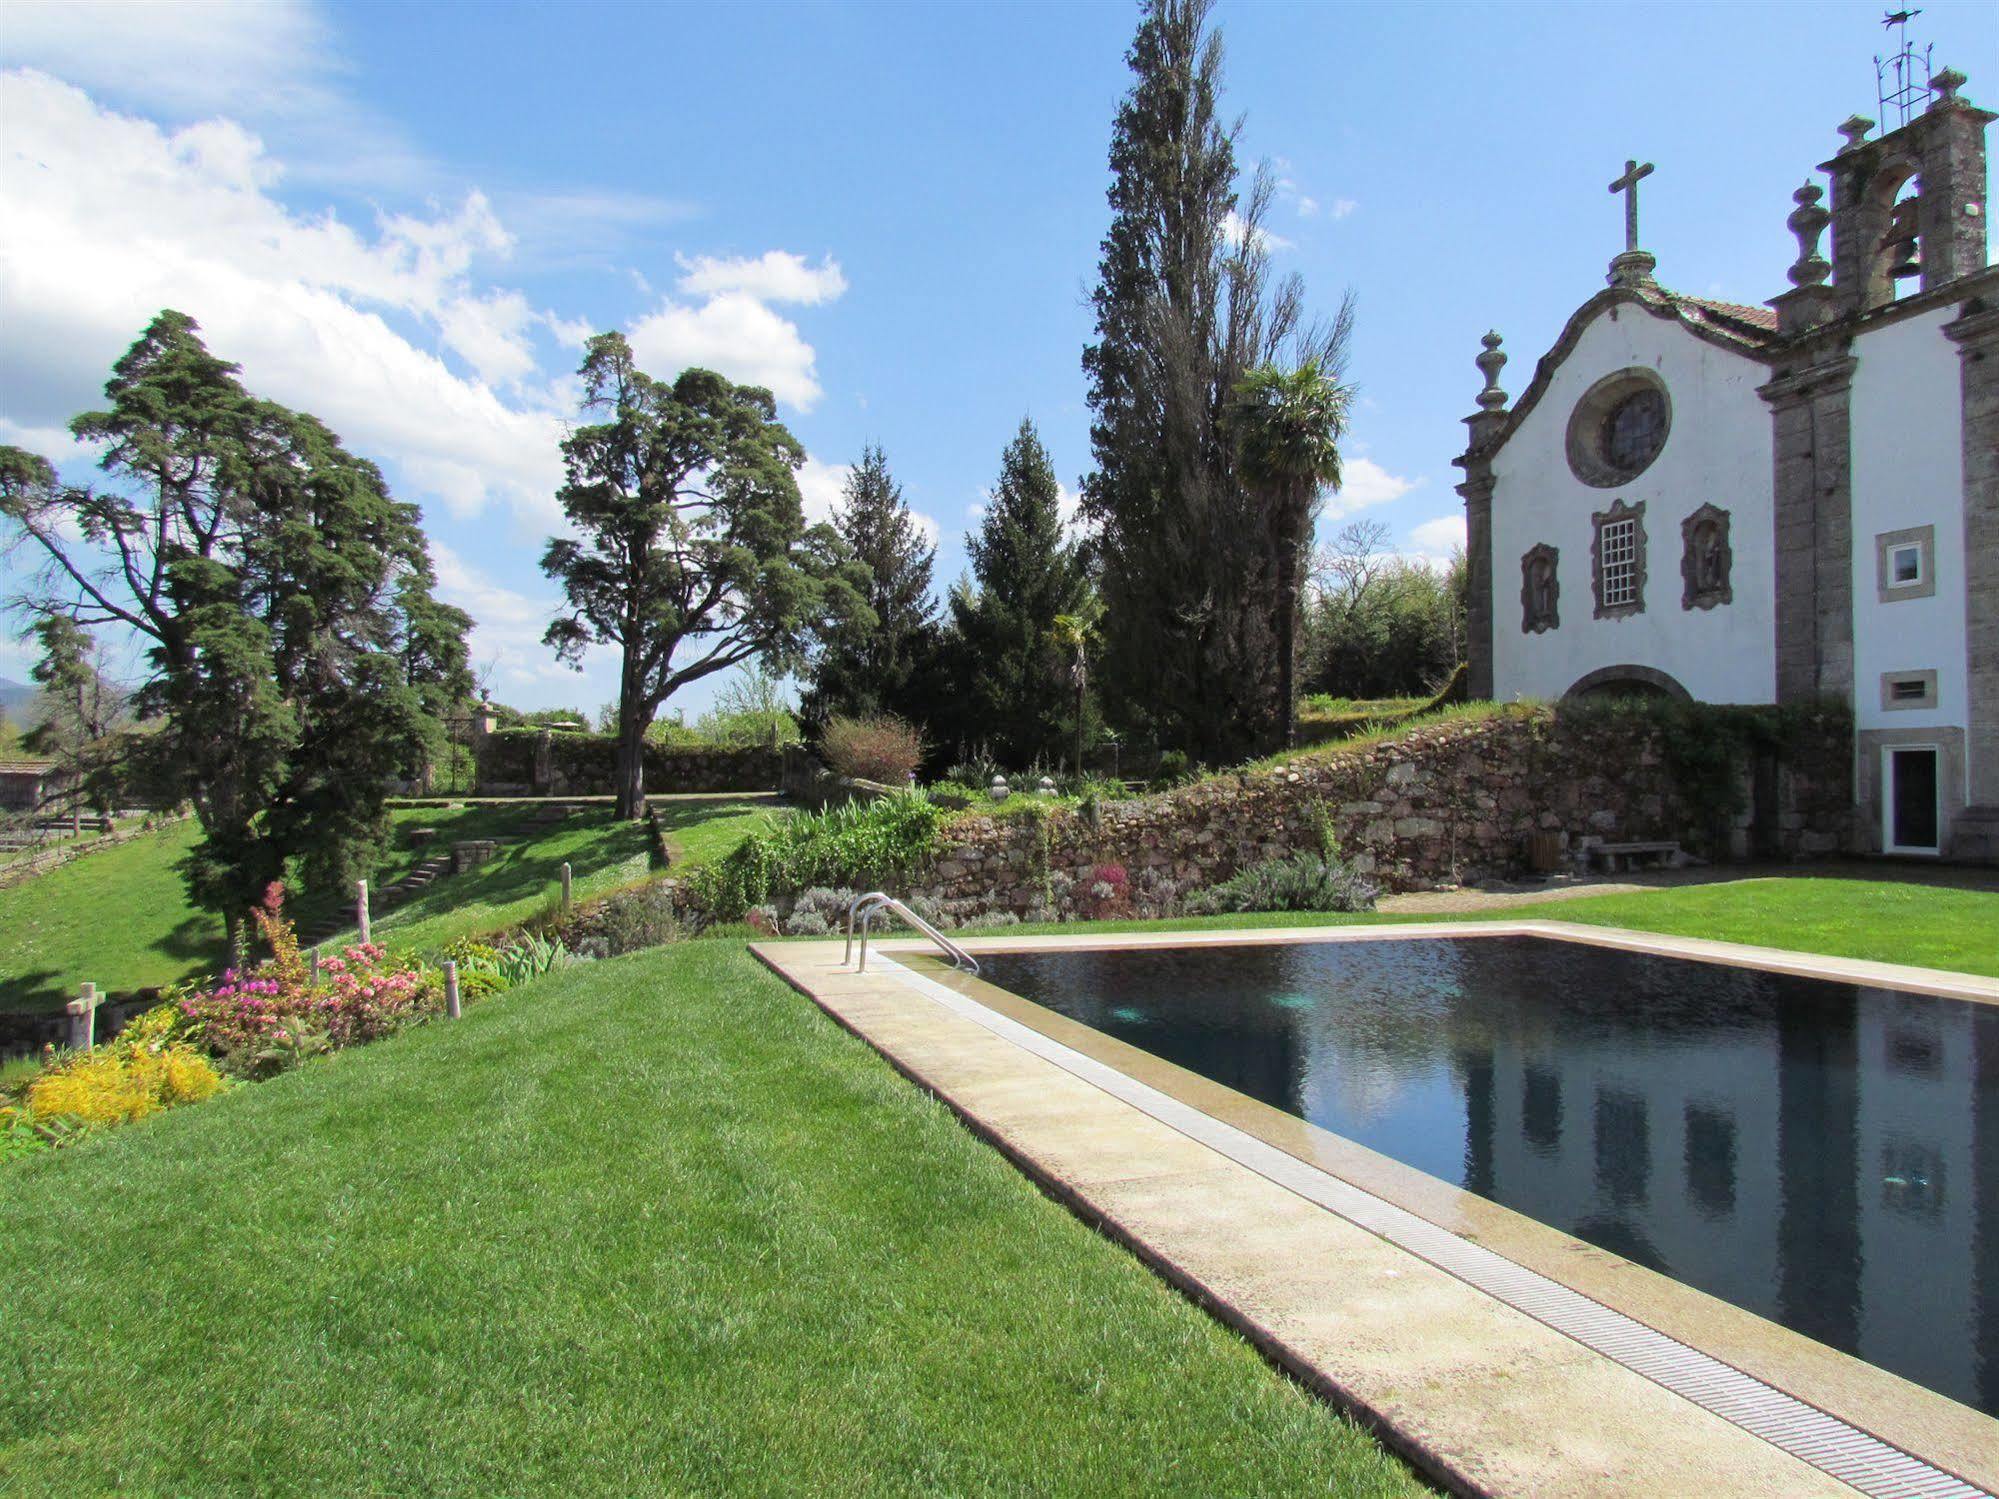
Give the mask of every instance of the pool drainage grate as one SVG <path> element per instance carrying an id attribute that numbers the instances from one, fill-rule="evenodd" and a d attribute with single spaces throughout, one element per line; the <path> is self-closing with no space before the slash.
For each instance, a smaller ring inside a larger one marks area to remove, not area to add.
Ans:
<path id="1" fill-rule="evenodd" d="M 1995 1499 L 1985 1490 L 1572 1289 L 1364 1191 L 879 954 L 880 966 L 932 1000 L 1322 1207 L 1403 1249 L 1874 1499 Z"/>

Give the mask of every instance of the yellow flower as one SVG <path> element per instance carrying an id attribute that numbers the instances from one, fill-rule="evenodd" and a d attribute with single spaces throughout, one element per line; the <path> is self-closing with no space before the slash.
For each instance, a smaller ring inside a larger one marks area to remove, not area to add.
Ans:
<path id="1" fill-rule="evenodd" d="M 161 1108 L 204 1099 L 220 1091 L 224 1083 L 205 1057 L 185 1046 L 167 1045 L 154 1050 L 113 1045 L 76 1057 L 44 1071 L 29 1087 L 28 1104 L 37 1116 L 66 1116 L 92 1123 L 120 1123 L 140 1119 Z"/>

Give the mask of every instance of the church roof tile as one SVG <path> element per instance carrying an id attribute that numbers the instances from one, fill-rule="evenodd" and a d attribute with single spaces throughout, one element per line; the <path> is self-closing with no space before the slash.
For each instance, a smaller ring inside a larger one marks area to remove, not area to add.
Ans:
<path id="1" fill-rule="evenodd" d="M 1669 292 L 1667 297 L 1678 306 L 1695 308 L 1703 318 L 1721 325 L 1728 331 L 1747 336 L 1758 343 L 1778 332 L 1778 319 L 1774 309 L 1747 306 L 1713 299 Z"/>

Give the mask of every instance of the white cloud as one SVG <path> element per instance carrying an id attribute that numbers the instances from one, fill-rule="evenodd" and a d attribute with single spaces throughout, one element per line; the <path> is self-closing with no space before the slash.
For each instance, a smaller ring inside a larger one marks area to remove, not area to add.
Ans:
<path id="1" fill-rule="evenodd" d="M 1338 198 L 1333 203 L 1330 210 L 1332 217 L 1337 220 L 1344 220 L 1357 211 L 1359 205 L 1356 200 L 1348 198 Z"/>
<path id="2" fill-rule="evenodd" d="M 225 109 L 236 115 L 300 107 L 300 92 L 317 94 L 317 78 L 332 59 L 332 37 L 315 8 L 301 0 L 176 0 L 172 3 L 133 4 L 128 0 L 9 0 L 0 53 L 8 63 L 35 66 L 96 90 L 108 91 L 170 111 L 200 113 Z"/>
<path id="3" fill-rule="evenodd" d="M 282 140 L 296 178 L 377 189 L 390 184 L 408 188 L 435 181 L 438 171 L 392 124 L 343 90 L 345 67 L 321 8 L 309 0 L 9 0 L 0 34 L 0 64 L 36 68 L 87 88 L 99 97 L 185 123 L 217 116 L 253 121 Z"/>
<path id="4" fill-rule="evenodd" d="M 1230 246 L 1241 246 L 1250 226 L 1233 210 L 1225 214 L 1222 225 L 1222 235 Z M 1255 232 L 1255 240 L 1258 247 L 1268 252 L 1273 252 L 1293 248 L 1294 242 L 1260 226 Z"/>
<path id="5" fill-rule="evenodd" d="M 796 477 L 803 502 L 804 513 L 808 523 L 830 521 L 835 507 L 841 499 L 853 465 L 833 464 L 808 456 Z"/>
<path id="6" fill-rule="evenodd" d="M 713 297 L 730 293 L 743 293 L 761 302 L 787 302 L 812 306 L 838 299 L 849 286 L 838 263 L 826 256 L 816 268 L 808 265 L 803 256 L 774 249 L 757 258 L 675 257 L 684 273 L 678 284 L 681 291 L 693 296 Z"/>
<path id="7" fill-rule="evenodd" d="M 1316 217 L 1320 210 L 1320 206 L 1316 199 L 1309 196 L 1301 195 L 1296 200 L 1295 208 L 1299 216 L 1306 218 Z"/>
<path id="8" fill-rule="evenodd" d="M 520 382 L 534 367 L 525 332 L 532 316 L 518 293 L 476 288 L 468 276 L 481 259 L 505 253 L 509 239 L 484 197 L 472 192 L 455 209 L 383 217 L 366 233 L 330 214 L 296 214 L 270 195 L 282 172 L 257 135 L 229 121 L 208 121 L 174 132 L 102 108 L 79 90 L 36 72 L 0 73 L 0 104 L 9 125 L 0 147 L 0 326 L 0 415 L 18 426 L 50 428 L 94 402 L 105 372 L 161 307 L 193 315 L 213 351 L 242 365 L 246 383 L 258 393 L 319 415 L 358 451 L 402 464 L 403 475 L 466 514 L 498 499 L 540 525 L 552 514 L 562 413 L 545 402 L 505 399 L 494 386 Z M 435 328 L 440 346 L 467 360 L 476 378 L 461 377 L 404 330 Z"/>
<path id="9" fill-rule="evenodd" d="M 1065 530 L 1072 530 L 1081 526 L 1080 513 L 1080 495 L 1058 482 L 1058 509 L 1061 522 Z"/>
<path id="10" fill-rule="evenodd" d="M 460 297 L 451 301 L 439 312 L 440 335 L 445 346 L 467 361 L 481 380 L 496 386 L 516 386 L 536 369 L 536 357 L 527 333 L 537 318 L 524 296 L 517 291 L 496 291 L 483 296 Z"/>
<path id="11" fill-rule="evenodd" d="M 1466 542 L 1466 521 L 1462 512 L 1438 517 L 1422 522 L 1411 528 L 1408 534 L 1409 550 L 1414 556 L 1440 564 L 1447 563 L 1453 552 L 1463 549 Z"/>
<path id="12" fill-rule="evenodd" d="M 627 336 L 640 366 L 660 378 L 669 379 L 688 367 L 710 368 L 738 382 L 768 387 L 778 398 L 808 412 L 823 394 L 816 377 L 816 354 L 795 325 L 746 292 L 726 292 L 695 306 L 669 300 L 631 326 Z"/>
<path id="13" fill-rule="evenodd" d="M 739 382 L 767 387 L 781 400 L 808 412 L 824 394 L 816 376 L 816 353 L 794 322 L 772 310 L 771 303 L 820 304 L 840 297 L 848 287 L 842 270 L 829 256 L 814 268 L 801 255 L 775 250 L 755 258 L 676 257 L 684 272 L 677 285 L 681 293 L 701 301 L 667 299 L 631 327 L 628 336 L 639 364 L 664 379 L 688 367 L 710 368 Z"/>
<path id="14" fill-rule="evenodd" d="M 510 692 L 552 682 L 571 683 L 578 681 L 575 671 L 560 663 L 541 640 L 561 601 L 552 584 L 545 597 L 531 597 L 498 583 L 434 537 L 429 545 L 440 599 L 464 609 L 477 622 L 469 641 L 470 658 L 475 671 L 494 666 L 493 690 L 504 701 Z"/>
<path id="15" fill-rule="evenodd" d="M 1364 457 L 1348 457 L 1342 462 L 1343 482 L 1339 491 L 1328 496 L 1325 509 L 1329 518 L 1342 517 L 1363 509 L 1397 500 L 1418 486 L 1421 480 L 1404 478 L 1390 473 L 1371 459 Z"/>

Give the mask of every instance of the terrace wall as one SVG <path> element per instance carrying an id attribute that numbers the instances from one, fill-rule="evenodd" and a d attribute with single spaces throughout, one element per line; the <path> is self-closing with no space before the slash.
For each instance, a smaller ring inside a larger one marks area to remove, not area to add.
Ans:
<path id="1" fill-rule="evenodd" d="M 946 827 L 942 852 L 912 886 L 960 918 L 1007 910 L 1028 919 L 1113 914 L 1091 891 L 1098 866 L 1122 864 L 1129 893 L 1117 903 L 1135 915 L 1169 914 L 1183 896 L 1262 861 L 1319 846 L 1321 819 L 1330 819 L 1346 858 L 1391 891 L 1428 888 L 1521 869 L 1532 837 L 1550 834 L 1563 859 L 1580 864 L 1595 843 L 1672 839 L 1711 858 L 1806 857 L 1835 853 L 1847 845 L 1851 815 L 1851 723 L 1843 713 L 1793 714 L 1781 725 L 1781 747 L 1744 748 L 1742 715 L 1763 714 L 1777 737 L 1775 710 L 1677 708 L 1676 718 L 1562 708 L 1504 709 L 1497 716 L 1426 724 L 1389 741 L 1296 759 L 1289 765 L 1215 777 L 1157 795 L 1046 817 L 964 816 Z M 1699 713 L 1715 714 L 1713 735 L 1703 735 Z"/>

